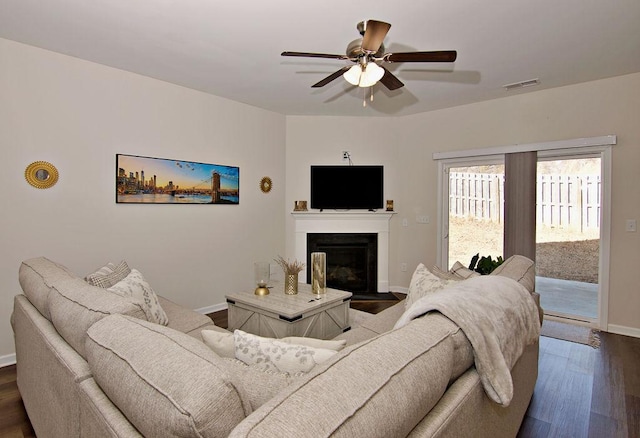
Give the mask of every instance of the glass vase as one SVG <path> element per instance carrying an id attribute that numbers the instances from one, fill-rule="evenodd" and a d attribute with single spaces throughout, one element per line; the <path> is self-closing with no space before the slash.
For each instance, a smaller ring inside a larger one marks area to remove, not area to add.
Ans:
<path id="1" fill-rule="evenodd" d="M 326 253 L 322 252 L 311 252 L 311 277 L 312 293 L 316 295 L 326 294 Z"/>

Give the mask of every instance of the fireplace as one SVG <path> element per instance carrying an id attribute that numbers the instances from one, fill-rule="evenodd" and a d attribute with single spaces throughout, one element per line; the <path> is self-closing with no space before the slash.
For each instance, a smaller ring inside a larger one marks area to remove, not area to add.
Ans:
<path id="1" fill-rule="evenodd" d="M 368 286 L 372 292 L 389 292 L 389 222 L 394 212 L 321 212 L 305 211 L 305 212 L 292 212 L 295 227 L 294 250 L 294 256 L 298 260 L 307 262 L 307 254 L 312 251 L 307 251 L 307 234 L 375 234 L 377 238 L 377 262 L 376 269 L 377 283 L 373 287 Z M 307 281 L 309 269 L 305 269 L 300 275 L 300 281 Z"/>
<path id="2" fill-rule="evenodd" d="M 308 233 L 307 238 L 307 266 L 310 266 L 311 252 L 326 252 L 327 274 L 327 287 L 358 293 L 377 293 L 377 264 L 378 242 L 377 233 Z M 307 283 L 311 283 L 311 270 L 307 270 Z"/>

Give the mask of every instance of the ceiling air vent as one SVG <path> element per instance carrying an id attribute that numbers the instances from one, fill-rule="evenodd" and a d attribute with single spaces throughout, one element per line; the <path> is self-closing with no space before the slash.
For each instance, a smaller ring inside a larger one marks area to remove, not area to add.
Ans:
<path id="1" fill-rule="evenodd" d="M 520 82 L 503 85 L 503 88 L 507 90 L 507 91 L 515 89 L 522 88 L 539 85 L 540 83 L 539 79 L 537 77 L 536 79 L 532 79 Z"/>

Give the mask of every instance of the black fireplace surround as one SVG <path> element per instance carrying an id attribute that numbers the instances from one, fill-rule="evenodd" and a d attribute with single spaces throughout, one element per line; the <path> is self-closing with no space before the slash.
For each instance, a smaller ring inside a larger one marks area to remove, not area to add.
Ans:
<path id="1" fill-rule="evenodd" d="M 326 252 L 327 274 L 327 287 L 343 290 L 355 293 L 377 293 L 377 265 L 378 237 L 376 233 L 307 233 L 307 266 L 311 265 L 311 252 Z M 307 268 L 307 283 L 311 283 L 311 270 Z"/>

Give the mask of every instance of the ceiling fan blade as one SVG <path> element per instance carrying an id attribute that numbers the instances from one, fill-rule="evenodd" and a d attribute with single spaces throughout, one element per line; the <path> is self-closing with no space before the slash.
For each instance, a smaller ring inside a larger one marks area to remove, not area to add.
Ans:
<path id="1" fill-rule="evenodd" d="M 328 54 L 316 53 L 296 52 L 292 52 L 286 51 L 281 53 L 281 56 L 300 57 L 324 58 L 343 60 L 349 59 L 346 55 Z"/>
<path id="2" fill-rule="evenodd" d="M 391 24 L 384 22 L 373 20 L 367 20 L 365 31 L 362 42 L 362 48 L 364 51 L 374 53 L 378 51 L 383 41 L 391 26 Z"/>
<path id="3" fill-rule="evenodd" d="M 388 62 L 454 62 L 457 57 L 457 51 L 432 51 L 430 52 L 412 52 L 394 53 L 384 54 L 384 60 Z"/>
<path id="4" fill-rule="evenodd" d="M 341 69 L 337 71 L 320 81 L 313 85 L 312 84 L 312 88 L 317 88 L 322 87 L 326 85 L 339 77 L 343 75 L 343 73 L 350 69 L 351 66 L 346 66 Z"/>
<path id="5" fill-rule="evenodd" d="M 404 85 L 399 79 L 383 66 L 381 67 L 386 71 L 380 81 L 384 86 L 390 90 L 395 90 L 404 86 Z"/>

